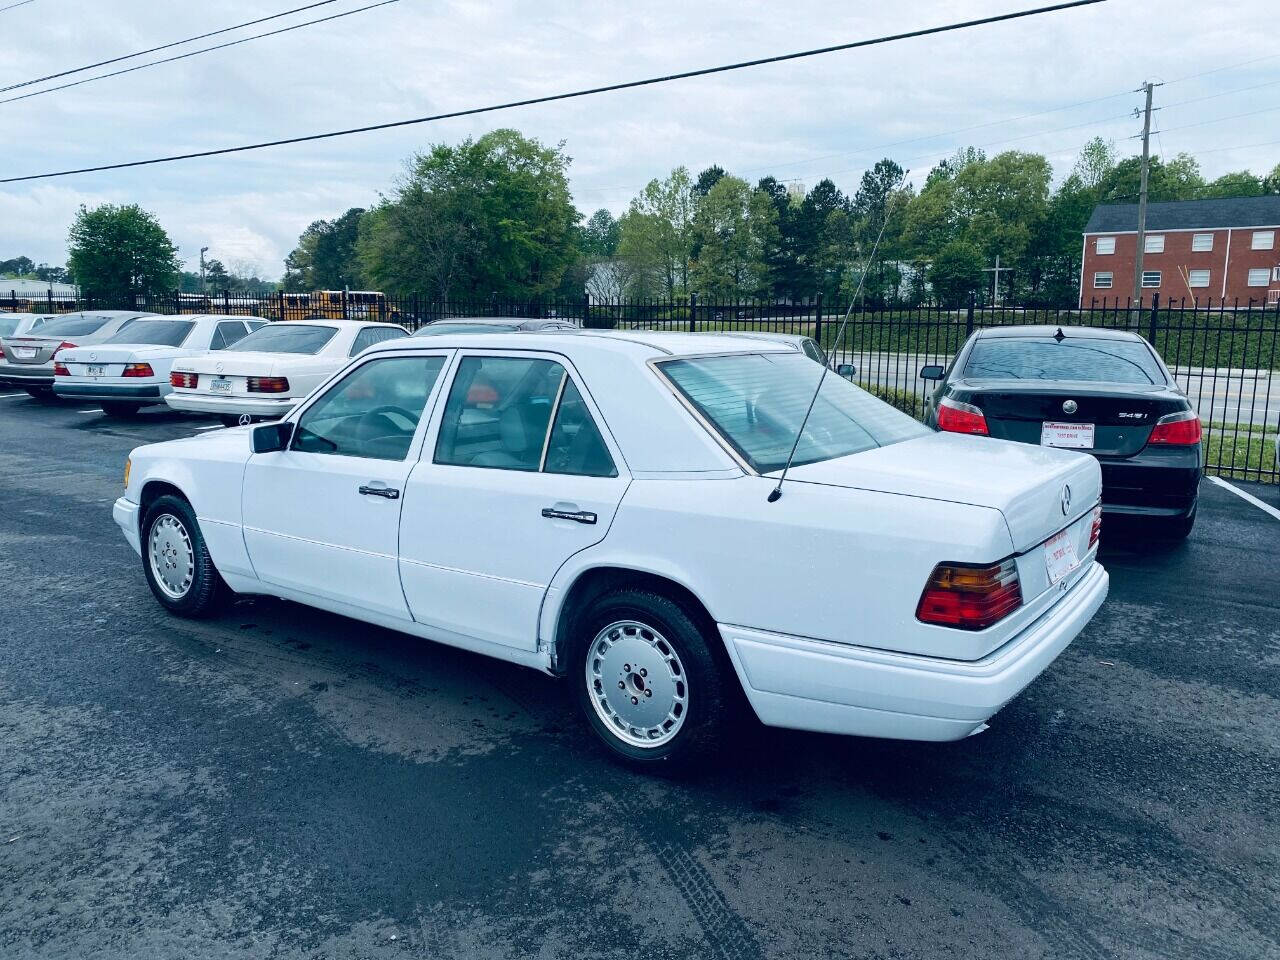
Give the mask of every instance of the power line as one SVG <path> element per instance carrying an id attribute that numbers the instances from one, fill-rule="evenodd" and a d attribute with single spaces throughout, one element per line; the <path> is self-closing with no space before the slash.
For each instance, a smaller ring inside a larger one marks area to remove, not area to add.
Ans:
<path id="1" fill-rule="evenodd" d="M 180 60 L 246 43 L 251 41 L 284 33 L 348 16 L 399 1 L 400 0 L 380 0 L 366 6 L 320 18 L 295 24 L 282 28 L 208 47 L 86 78 L 0 100 L 0 104 L 10 103 L 120 75 L 138 71 L 151 67 Z"/>
<path id="2" fill-rule="evenodd" d="M 0 179 L 0 183 L 19 182 L 201 158 L 334 138 L 560 101 L 793 60 L 1012 20 L 1095 4 L 1106 0 L 1069 0 L 1062 3 L 863 40 L 786 54 L 631 81 L 415 118 L 259 143 L 112 164 Z"/>
<path id="3" fill-rule="evenodd" d="M 257 19 L 125 55 L 52 74 L 0 88 L 0 93 L 40 83 L 72 74 L 109 65 L 148 54 L 157 52 L 187 43 L 205 39 L 225 33 L 255 25 L 332 3 L 338 0 L 320 0 L 309 4 Z"/>
<path id="4" fill-rule="evenodd" d="M 34 2 L 34 0 L 20 0 L 20 2 L 14 3 L 4 7 L 0 7 L 0 13 L 20 7 L 29 3 Z"/>

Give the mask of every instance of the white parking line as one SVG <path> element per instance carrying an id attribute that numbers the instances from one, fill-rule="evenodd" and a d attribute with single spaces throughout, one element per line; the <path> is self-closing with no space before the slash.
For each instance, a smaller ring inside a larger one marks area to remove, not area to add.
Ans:
<path id="1" fill-rule="evenodd" d="M 92 408 L 88 409 L 79 411 L 77 411 L 83 414 L 96 413 L 100 413 L 102 412 L 100 408 Z"/>
<path id="2" fill-rule="evenodd" d="M 20 399 L 27 398 L 30 396 L 24 392 L 23 393 L 7 394 L 0 395 L 0 399 Z"/>
<path id="3" fill-rule="evenodd" d="M 194 428 L 198 431 L 206 431 L 219 429 L 223 429 L 222 424 L 216 424 L 212 425 L 204 426 Z"/>
<path id="4" fill-rule="evenodd" d="M 1269 505 L 1241 489 L 1216 476 L 1209 476 L 1208 479 L 1215 484 L 1228 490 L 1276 519 L 1280 521 L 1280 509 Z"/>

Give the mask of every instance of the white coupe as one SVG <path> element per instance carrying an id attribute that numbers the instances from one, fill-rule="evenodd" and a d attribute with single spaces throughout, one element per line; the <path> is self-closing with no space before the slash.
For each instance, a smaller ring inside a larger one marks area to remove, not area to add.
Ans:
<path id="1" fill-rule="evenodd" d="M 176 361 L 170 372 L 171 391 L 164 400 L 174 410 L 218 415 L 226 425 L 246 425 L 257 419 L 275 419 L 285 415 L 316 387 L 363 350 L 375 344 L 409 336 L 403 328 L 394 324 L 359 321 L 314 319 L 302 322 L 292 321 L 269 324 L 218 354 Z"/>
<path id="2" fill-rule="evenodd" d="M 115 515 L 158 602 L 177 615 L 207 616 L 229 592 L 273 595 L 568 677 L 588 723 L 614 753 L 645 766 L 705 755 L 728 726 L 736 685 L 764 724 L 846 734 L 942 741 L 968 737 L 1048 666 L 1083 628 L 1106 597 L 1109 577 L 1096 559 L 1101 481 L 1098 462 L 1075 452 L 931 431 L 838 376 L 827 376 L 778 497 L 773 495 L 823 368 L 786 345 L 726 335 L 587 332 L 538 336 L 496 334 L 409 339 L 378 345 L 332 377 L 281 422 L 134 449 Z"/>
<path id="3" fill-rule="evenodd" d="M 60 397 L 97 402 L 108 416 L 130 416 L 143 406 L 163 403 L 163 398 L 171 391 L 170 372 L 174 360 L 225 350 L 265 324 L 265 320 L 221 315 L 190 315 L 186 316 L 142 318 L 134 321 L 98 345 L 61 350 L 54 364 L 54 393 Z"/>

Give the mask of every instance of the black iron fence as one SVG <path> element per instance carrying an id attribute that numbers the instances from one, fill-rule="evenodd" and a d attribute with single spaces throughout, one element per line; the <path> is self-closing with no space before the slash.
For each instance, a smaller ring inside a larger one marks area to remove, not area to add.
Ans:
<path id="1" fill-rule="evenodd" d="M 922 416 L 926 383 L 917 376 L 922 365 L 947 363 L 975 328 L 1006 325 L 1093 326 L 1131 330 L 1146 337 L 1158 350 L 1202 419 L 1208 469 L 1224 477 L 1280 483 L 1276 444 L 1280 429 L 1280 303 L 1219 303 L 1214 307 L 1184 301 L 1165 303 L 1094 302 L 1082 308 L 968 305 L 959 309 L 931 306 L 855 309 L 837 342 L 843 314 L 818 297 L 806 302 L 718 301 L 690 297 L 678 300 L 637 300 L 603 303 L 586 298 L 510 302 L 499 298 L 445 302 L 419 296 L 388 296 L 370 292 L 169 294 L 108 301 L 98 298 L 23 297 L 0 289 L 0 311 L 65 312 L 84 309 L 133 309 L 162 314 L 212 313 L 255 316 L 277 321 L 329 318 L 373 319 L 399 323 L 411 331 L 438 319 L 466 316 L 528 316 L 565 318 L 585 327 L 700 332 L 746 331 L 812 337 L 838 361 L 856 366 L 858 382 L 912 415 Z"/>

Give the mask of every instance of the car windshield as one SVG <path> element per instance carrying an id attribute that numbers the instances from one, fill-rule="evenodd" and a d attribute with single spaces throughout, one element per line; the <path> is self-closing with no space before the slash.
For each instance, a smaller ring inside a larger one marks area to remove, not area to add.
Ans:
<path id="1" fill-rule="evenodd" d="M 180 346 L 190 333 L 195 322 L 157 319 L 144 319 L 129 323 L 123 329 L 104 341 L 104 344 L 138 344 L 168 346 Z"/>
<path id="2" fill-rule="evenodd" d="M 422 328 L 416 332 L 414 336 L 431 336 L 445 334 L 469 333 L 510 332 L 518 329 L 511 325 L 480 323 L 454 323 L 437 321 Z"/>
<path id="3" fill-rule="evenodd" d="M 823 369 L 799 352 L 733 355 L 662 362 L 659 368 L 722 436 L 759 474 L 780 470 L 785 464 Z M 803 465 L 857 453 L 928 434 L 928 428 L 838 376 L 827 376 L 796 449 L 793 465 Z"/>
<path id="4" fill-rule="evenodd" d="M 1060 341 L 1054 337 L 1030 338 L 999 337 L 977 340 L 964 367 L 963 376 L 970 379 L 1004 379 L 1057 380 L 1149 385 L 1166 383 L 1166 378 L 1150 349 L 1142 341 L 1075 337 L 1068 336 Z"/>
<path id="5" fill-rule="evenodd" d="M 223 352 L 262 352 L 315 355 L 337 334 L 337 328 L 329 326 L 315 326 L 292 322 L 282 322 L 267 325 L 238 341 Z"/>
<path id="6" fill-rule="evenodd" d="M 96 316 L 70 315 L 48 321 L 38 327 L 39 335 L 44 336 L 84 336 L 94 334 L 112 318 Z"/>

